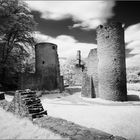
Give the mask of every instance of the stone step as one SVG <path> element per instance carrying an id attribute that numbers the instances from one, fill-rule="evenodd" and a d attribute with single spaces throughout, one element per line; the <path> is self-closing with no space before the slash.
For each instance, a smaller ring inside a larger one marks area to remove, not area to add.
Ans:
<path id="1" fill-rule="evenodd" d="M 41 112 L 32 114 L 32 118 L 36 118 L 36 116 L 41 115 L 47 115 L 47 111 L 43 111 Z"/>
<path id="2" fill-rule="evenodd" d="M 37 97 L 35 94 L 27 94 L 25 95 L 21 95 L 22 98 L 31 98 L 34 97 L 32 98 Z"/>
<path id="3" fill-rule="evenodd" d="M 35 104 L 31 106 L 27 106 L 28 109 L 39 108 L 43 108 L 42 104 L 36 105 L 38 104 Z"/>
<path id="4" fill-rule="evenodd" d="M 36 101 L 40 98 L 34 97 L 30 97 L 32 98 L 22 98 L 23 101 Z"/>
<path id="5" fill-rule="evenodd" d="M 36 95 L 36 92 L 32 91 L 28 92 L 24 91 L 19 93 L 21 93 L 21 95 Z"/>
<path id="6" fill-rule="evenodd" d="M 44 117 L 44 115 L 42 113 L 41 115 L 37 115 L 32 117 L 32 119 Z"/>
<path id="7" fill-rule="evenodd" d="M 16 91 L 15 93 L 14 102 L 18 104 L 16 104 L 17 106 L 15 107 L 20 108 L 18 109 L 22 111 L 20 111 L 17 113 L 21 116 L 28 116 L 30 118 L 39 118 L 45 116 L 43 115 L 47 115 L 47 111 L 44 111 L 44 109 L 41 103 L 41 100 L 36 96 L 36 92 L 28 90 L 29 91 L 23 90 L 25 91 Z M 24 108 L 25 106 L 26 110 L 24 112 L 20 112 L 23 111 L 21 108 Z M 20 101 L 20 105 L 19 103 Z"/>
<path id="8" fill-rule="evenodd" d="M 27 106 L 28 107 L 35 107 L 42 106 L 41 102 L 39 103 L 34 103 Z"/>
<path id="9" fill-rule="evenodd" d="M 43 107 L 41 108 L 36 108 L 30 109 L 28 110 L 30 114 L 35 113 L 39 113 L 43 111 L 44 111 Z"/>
<path id="10" fill-rule="evenodd" d="M 41 100 L 38 98 L 36 99 L 27 99 L 29 100 L 25 99 L 26 100 L 22 99 L 23 102 L 24 100 L 26 103 L 29 102 L 36 102 Z"/>
<path id="11" fill-rule="evenodd" d="M 39 99 L 35 101 L 26 101 L 25 103 L 26 105 L 30 105 L 34 104 L 41 103 L 40 99 Z"/>

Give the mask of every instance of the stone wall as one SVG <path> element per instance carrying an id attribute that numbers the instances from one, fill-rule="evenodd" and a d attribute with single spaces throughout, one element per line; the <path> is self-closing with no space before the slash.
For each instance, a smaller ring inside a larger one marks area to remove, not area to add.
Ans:
<path id="1" fill-rule="evenodd" d="M 71 140 L 126 140 L 125 138 L 118 136 L 113 136 L 113 135 L 102 131 L 97 129 L 92 128 L 88 128 L 74 123 L 75 122 L 68 121 L 60 118 L 56 118 L 49 116 L 50 117 L 45 117 L 39 118 L 34 121 L 34 124 L 36 124 L 43 128 L 48 129 L 49 129 L 54 132 L 61 135 L 61 136 L 65 137 L 65 139 L 69 138 Z"/>
<path id="2" fill-rule="evenodd" d="M 98 63 L 97 53 L 97 49 L 91 49 L 89 53 L 88 57 L 86 61 L 86 68 L 83 73 L 82 88 L 82 96 L 94 98 L 94 97 L 98 97 L 98 75 L 97 71 Z"/>
<path id="3" fill-rule="evenodd" d="M 98 71 L 97 73 L 98 69 L 97 71 L 98 65 L 97 50 L 98 49 L 91 49 L 88 56 L 87 67 L 87 74 L 92 77 L 93 81 L 93 86 L 96 97 L 98 97 Z"/>
<path id="4" fill-rule="evenodd" d="M 94 98 L 96 96 L 95 93 L 94 87 L 93 80 L 92 76 L 88 75 L 87 70 L 86 68 L 83 72 L 82 83 L 81 96 L 85 97 Z"/>
<path id="5" fill-rule="evenodd" d="M 124 30 L 121 23 L 116 22 L 110 24 L 100 25 L 97 29 L 97 33 L 98 55 L 99 61 L 98 66 L 98 70 L 99 90 L 99 97 L 104 99 L 116 101 L 126 101 L 127 99 L 126 77 L 126 72 L 125 55 L 125 51 L 124 34 Z"/>

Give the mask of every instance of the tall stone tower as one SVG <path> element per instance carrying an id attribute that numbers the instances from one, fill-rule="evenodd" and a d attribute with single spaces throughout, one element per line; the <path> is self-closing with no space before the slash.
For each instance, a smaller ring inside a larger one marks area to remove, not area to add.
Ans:
<path id="1" fill-rule="evenodd" d="M 99 90 L 99 97 L 104 99 L 116 101 L 125 101 L 127 100 L 127 96 L 126 77 L 126 72 L 125 53 L 124 33 L 124 29 L 122 28 L 122 24 L 118 22 L 114 22 L 114 23 L 107 24 L 98 26 L 97 31 L 97 40 L 98 48 L 97 52 L 99 61 L 98 64 L 98 70 Z"/>
<path id="2" fill-rule="evenodd" d="M 39 43 L 35 45 L 35 49 L 36 63 L 36 75 L 39 75 L 39 78 L 41 75 L 42 80 L 40 84 L 42 89 L 44 88 L 45 89 L 50 89 L 48 90 L 59 88 L 60 75 L 59 62 L 57 51 L 57 45 L 50 43 L 45 42 L 43 43 Z"/>

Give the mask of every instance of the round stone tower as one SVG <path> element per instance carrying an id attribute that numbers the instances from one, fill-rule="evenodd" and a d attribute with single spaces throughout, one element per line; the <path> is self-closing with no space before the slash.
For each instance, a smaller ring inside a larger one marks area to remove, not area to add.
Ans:
<path id="1" fill-rule="evenodd" d="M 41 75 L 42 79 L 43 79 L 41 84 L 43 85 L 41 87 L 45 89 L 57 89 L 55 88 L 59 87 L 60 74 L 59 61 L 57 51 L 57 45 L 56 45 L 52 43 L 42 42 L 44 43 L 39 43 L 35 45 L 36 67 L 36 73 L 37 75 Z"/>
<path id="2" fill-rule="evenodd" d="M 121 23 L 118 22 L 114 22 L 112 23 L 98 26 L 97 31 L 97 41 L 98 47 L 97 52 L 99 61 L 98 62 L 98 75 L 99 85 L 98 89 L 99 93 L 99 97 L 104 99 L 116 101 L 125 101 L 127 100 L 127 96 L 126 77 L 126 72 L 125 53 L 124 33 L 124 28 L 123 28 Z"/>

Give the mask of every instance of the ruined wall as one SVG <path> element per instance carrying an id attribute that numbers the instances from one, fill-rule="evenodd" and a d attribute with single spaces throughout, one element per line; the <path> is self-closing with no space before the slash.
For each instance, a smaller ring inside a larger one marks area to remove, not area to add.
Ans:
<path id="1" fill-rule="evenodd" d="M 27 74 L 25 73 L 21 75 L 21 89 L 28 89 L 26 88 L 33 89 L 38 89 L 43 90 L 41 89 L 53 90 L 61 87 L 60 86 L 59 84 L 60 82 L 60 74 L 59 61 L 57 51 L 57 47 L 55 44 L 49 43 L 39 43 L 35 45 L 35 62 L 36 72 L 33 74 Z"/>
<path id="2" fill-rule="evenodd" d="M 125 55 L 125 51 L 124 34 L 124 30 L 121 23 L 116 22 L 110 24 L 100 25 L 97 29 L 97 38 L 98 50 L 97 50 L 99 61 L 98 66 L 98 70 L 99 90 L 99 97 L 104 99 L 116 101 L 125 101 L 127 100 L 127 96 L 126 77 L 126 72 Z"/>
<path id="3" fill-rule="evenodd" d="M 17 89 L 23 89 L 21 90 L 28 89 L 35 90 L 39 90 L 43 89 L 42 84 L 43 84 L 43 80 L 42 75 L 34 73 L 23 73 L 20 75 L 19 84 L 19 88 Z"/>
<path id="4" fill-rule="evenodd" d="M 96 94 L 95 96 L 95 93 L 93 82 L 93 79 L 91 75 L 90 77 L 87 73 L 87 69 L 85 68 L 83 72 L 82 83 L 81 96 L 85 97 L 94 98 L 95 98 Z"/>
<path id="5" fill-rule="evenodd" d="M 98 68 L 97 70 L 98 66 L 98 62 L 97 53 L 97 49 L 91 49 L 88 56 L 87 67 L 87 74 L 92 77 L 93 81 L 93 86 L 94 90 L 92 90 L 96 93 L 93 93 L 97 96 L 95 97 L 98 97 Z"/>
<path id="6" fill-rule="evenodd" d="M 98 97 L 98 76 L 97 72 L 98 62 L 97 53 L 97 49 L 91 49 L 89 53 L 88 57 L 86 61 L 86 68 L 83 73 L 82 89 L 82 96 L 89 97 L 95 98 L 93 97 Z"/>

